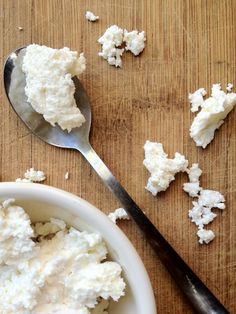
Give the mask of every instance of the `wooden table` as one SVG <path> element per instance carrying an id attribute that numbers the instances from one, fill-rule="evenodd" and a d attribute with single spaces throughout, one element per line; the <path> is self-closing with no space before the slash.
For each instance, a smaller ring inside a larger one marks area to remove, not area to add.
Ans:
<path id="1" fill-rule="evenodd" d="M 1 57 L 2 66 L 7 55 L 17 47 L 33 43 L 43 44 L 57 48 L 67 46 L 74 50 L 85 53 L 87 60 L 87 69 L 81 79 L 91 99 L 93 115 L 93 125 L 91 133 L 91 142 L 97 152 L 163 234 L 184 259 L 231 312 L 236 313 L 236 210 L 234 204 L 236 196 L 236 135 L 235 110 L 228 116 L 220 130 L 216 132 L 214 141 L 204 150 L 196 147 L 188 132 L 193 117 L 188 101 L 188 93 L 205 86 L 209 92 L 212 83 L 221 82 L 223 87 L 228 82 L 235 83 L 236 51 L 236 0 L 198 0 L 192 1 L 162 0 L 93 0 L 0 0 Z M 1 128 L 0 181 L 13 181 L 24 174 L 25 170 L 31 166 L 44 170 L 47 176 L 46 184 L 64 189 L 82 197 L 107 213 L 117 208 L 119 204 L 111 194 L 102 184 L 96 174 L 77 152 L 50 147 L 33 136 L 17 117 L 9 105 L 1 81 L 1 91 L 0 122 Z M 148 175 L 142 164 L 144 143 L 147 139 L 163 143 L 165 149 L 171 157 L 177 151 L 184 154 L 190 163 L 198 162 L 203 171 L 201 181 L 204 188 L 215 189 L 222 192 L 226 198 L 226 210 L 222 213 L 217 211 L 218 215 L 211 227 L 216 234 L 215 240 L 209 245 L 199 245 L 196 236 L 196 227 L 188 218 L 188 211 L 191 207 L 191 199 L 182 191 L 182 184 L 188 180 L 186 174 L 179 174 L 166 192 L 154 197 L 144 189 Z M 159 313 L 191 313 L 191 310 L 172 280 L 134 224 L 123 220 L 119 225 L 133 243 L 140 255 L 148 271 L 154 290 Z M 116 24 L 123 28 L 145 30 L 147 38 L 146 47 L 141 56 L 135 58 L 130 52 L 123 55 L 123 69 L 116 69 L 97 56 L 101 46 L 96 41 L 111 24 Z M 89 23 L 84 16 L 86 10 L 94 11 L 101 19 L 95 23 Z M 66 181 L 63 176 L 67 170 L 70 174 L 70 179 Z M 21 31 L 17 27 L 24 27 Z"/>

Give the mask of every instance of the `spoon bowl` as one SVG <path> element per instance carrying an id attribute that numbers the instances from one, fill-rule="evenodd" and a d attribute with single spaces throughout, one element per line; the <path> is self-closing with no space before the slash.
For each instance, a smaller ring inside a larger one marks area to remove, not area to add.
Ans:
<path id="1" fill-rule="evenodd" d="M 29 129 L 38 137 L 42 140 L 52 145 L 63 148 L 70 148 L 79 149 L 84 143 L 84 141 L 88 142 L 91 123 L 91 108 L 89 99 L 85 90 L 77 77 L 72 77 L 75 85 L 75 91 L 74 96 L 77 104 L 81 112 L 84 116 L 86 120 L 81 127 L 72 129 L 71 132 L 64 131 L 57 125 L 53 126 L 43 118 L 42 114 L 37 113 L 27 101 L 27 97 L 25 93 L 26 80 L 24 72 L 22 70 L 23 59 L 26 51 L 26 47 L 23 47 L 18 49 L 7 58 L 4 69 L 4 85 L 10 103 L 17 114 Z"/>

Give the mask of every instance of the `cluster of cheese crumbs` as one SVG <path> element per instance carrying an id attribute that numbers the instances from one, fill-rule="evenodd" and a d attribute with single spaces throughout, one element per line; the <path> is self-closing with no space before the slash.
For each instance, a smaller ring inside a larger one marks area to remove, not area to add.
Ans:
<path id="1" fill-rule="evenodd" d="M 205 230 L 204 226 L 212 221 L 217 215 L 211 211 L 214 208 L 225 209 L 225 200 L 223 195 L 217 191 L 202 189 L 199 179 L 202 173 L 202 172 L 197 163 L 194 163 L 190 169 L 188 169 L 188 160 L 186 160 L 184 156 L 179 153 L 175 153 L 175 159 L 169 159 L 167 154 L 164 152 L 162 143 L 146 141 L 144 146 L 145 156 L 143 163 L 151 175 L 148 180 L 146 188 L 152 195 L 156 196 L 158 192 L 164 191 L 168 188 L 170 184 L 175 178 L 175 174 L 179 172 L 188 172 L 189 182 L 183 184 L 184 191 L 188 193 L 190 197 L 196 198 L 197 200 L 193 201 L 193 207 L 189 212 L 189 216 L 192 222 L 196 224 L 199 229 L 197 233 L 200 244 L 207 243 L 213 240 L 215 236 L 213 230 Z"/>
<path id="2" fill-rule="evenodd" d="M 43 115 L 44 119 L 50 123 L 54 127 L 56 123 L 64 130 L 68 130 L 69 133 L 73 128 L 81 126 L 85 121 L 84 117 L 77 106 L 74 97 L 75 87 L 72 78 L 74 76 L 79 75 L 85 70 L 86 64 L 85 58 L 82 53 L 78 57 L 78 53 L 67 48 L 59 49 L 54 49 L 49 47 L 33 44 L 26 47 L 26 52 L 23 61 L 22 69 L 26 76 L 26 83 L 25 92 L 27 97 L 27 101 L 30 103 L 34 110 Z"/>
<path id="3" fill-rule="evenodd" d="M 126 30 L 124 30 L 116 25 L 113 25 L 108 28 L 103 35 L 97 40 L 102 46 L 102 50 L 99 54 L 99 56 L 103 57 L 109 64 L 118 67 L 122 67 L 122 61 L 121 57 L 124 51 L 124 48 L 118 48 L 125 42 L 125 50 L 129 50 L 136 56 L 140 54 L 143 50 L 145 46 L 145 40 L 146 40 L 144 31 L 140 32 L 136 30 L 129 32 Z"/>
<path id="4" fill-rule="evenodd" d="M 45 180 L 46 178 L 46 176 L 44 172 L 40 170 L 36 170 L 33 168 L 29 168 L 31 169 L 27 169 L 24 175 L 24 178 L 18 178 L 17 177 L 16 182 L 30 183 L 35 182 L 41 182 Z"/>
<path id="5" fill-rule="evenodd" d="M 189 94 L 189 100 L 192 106 L 191 111 L 194 112 L 198 111 L 200 106 L 201 110 L 197 115 L 194 120 L 190 128 L 190 134 L 191 138 L 195 141 L 196 145 L 204 148 L 213 140 L 215 131 L 220 128 L 229 112 L 233 109 L 236 103 L 236 93 L 232 92 L 233 85 L 230 82 L 227 86 L 227 93 L 221 90 L 221 84 L 213 84 L 211 97 L 204 100 L 204 96 L 207 94 L 204 88 L 200 88 L 192 94 Z"/>
<path id="6" fill-rule="evenodd" d="M 172 181 L 175 179 L 175 175 L 179 172 L 185 172 L 187 168 L 188 164 L 188 160 L 186 160 L 184 156 L 177 152 L 175 155 L 174 159 L 169 159 L 167 154 L 163 151 L 163 144 L 154 142 L 146 141 L 144 146 L 145 156 L 143 163 L 151 175 L 148 180 L 146 188 L 149 191 L 155 196 L 158 193 L 167 189 Z"/>
<path id="7" fill-rule="evenodd" d="M 213 231 L 204 229 L 205 225 L 206 225 L 213 221 L 217 215 L 211 211 L 214 208 L 218 208 L 223 210 L 225 207 L 225 201 L 224 197 L 220 192 L 212 190 L 203 189 L 200 187 L 200 183 L 199 179 L 202 172 L 198 165 L 199 164 L 193 164 L 191 168 L 187 170 L 189 178 L 189 183 L 184 183 L 183 187 L 184 191 L 188 193 L 190 197 L 198 199 L 192 202 L 193 208 L 189 212 L 189 217 L 193 223 L 195 223 L 198 228 L 197 234 L 199 238 L 199 243 L 203 244 L 203 242 L 207 244 L 214 239 L 215 235 Z"/>
<path id="8" fill-rule="evenodd" d="M 121 276 L 121 266 L 115 262 L 106 261 L 107 249 L 100 234 L 96 233 L 81 232 L 73 228 L 67 228 L 63 221 L 53 218 L 48 223 L 37 223 L 32 226 L 29 218 L 23 208 L 14 204 L 14 199 L 4 201 L 0 208 L 0 313 L 36 314 L 53 313 L 90 314 L 107 313 L 108 299 L 118 301 L 120 297 L 124 295 L 125 283 Z"/>

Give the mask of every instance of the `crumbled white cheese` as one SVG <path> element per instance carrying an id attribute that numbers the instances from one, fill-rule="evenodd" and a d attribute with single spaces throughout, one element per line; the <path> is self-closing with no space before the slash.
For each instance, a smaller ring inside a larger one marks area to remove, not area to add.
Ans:
<path id="1" fill-rule="evenodd" d="M 184 183 L 183 186 L 183 190 L 188 193 L 190 197 L 196 197 L 200 194 L 198 193 L 203 189 L 200 186 L 200 182 L 187 182 L 189 183 Z"/>
<path id="2" fill-rule="evenodd" d="M 43 115 L 45 120 L 49 122 L 54 127 L 56 123 L 64 130 L 68 130 L 69 133 L 73 128 L 81 126 L 85 121 L 84 117 L 77 106 L 74 97 L 75 87 L 72 78 L 73 76 L 81 74 L 85 69 L 86 65 L 86 61 L 82 53 L 78 58 L 78 53 L 67 48 L 59 49 L 53 49 L 49 47 L 34 44 L 27 46 L 25 55 L 23 61 L 22 69 L 26 76 L 26 83 L 25 92 L 27 97 L 27 101 L 30 103 L 34 110 Z"/>
<path id="3" fill-rule="evenodd" d="M 218 191 L 203 189 L 200 193 L 199 200 L 198 198 L 198 203 L 202 206 L 213 208 L 225 209 L 225 203 L 224 205 L 225 200 L 224 196 L 219 192 Z"/>
<path id="4" fill-rule="evenodd" d="M 98 41 L 102 46 L 102 50 L 103 51 L 99 52 L 99 56 L 103 57 L 110 65 L 115 65 L 116 67 L 120 67 L 122 66 L 122 62 L 121 57 L 123 53 L 124 49 L 116 48 L 118 47 L 122 44 L 123 40 L 123 29 L 120 28 L 116 25 L 111 25 L 105 32 L 102 37 L 99 38 Z"/>
<path id="5" fill-rule="evenodd" d="M 121 266 L 115 262 L 106 261 L 107 249 L 100 234 L 95 233 L 81 232 L 73 228 L 67 229 L 64 222 L 52 218 L 41 233 L 43 224 L 35 226 L 36 231 L 44 235 L 37 238 L 38 242 L 32 240 L 34 233 L 28 216 L 20 206 L 11 205 L 12 201 L 4 202 L 6 208 L 0 206 L 0 313 L 36 314 L 55 313 L 87 314 L 92 313 L 100 313 L 92 310 L 100 302 L 101 298 L 107 300 L 111 298 L 116 301 L 124 294 L 125 284 L 121 276 Z M 107 303 L 100 305 L 100 312 L 107 307 Z"/>
<path id="6" fill-rule="evenodd" d="M 18 178 L 14 181 L 18 182 L 27 183 L 31 183 L 33 182 L 29 179 L 23 178 Z"/>
<path id="7" fill-rule="evenodd" d="M 33 231 L 30 225 L 31 223 L 28 216 L 21 207 L 11 204 L 15 201 L 12 199 L 8 199 L 10 200 L 5 200 L 0 208 L 0 301 L 2 293 L 1 278 L 5 276 L 1 272 L 5 269 L 11 269 L 10 265 L 15 265 L 12 267 L 21 268 L 23 263 L 27 260 L 33 256 L 33 250 L 35 245 L 31 238 L 33 235 Z M 0 304 L 0 313 L 5 313 L 1 311 L 1 301 Z"/>
<path id="8" fill-rule="evenodd" d="M 202 228 L 197 231 L 197 235 L 199 238 L 199 243 L 201 244 L 205 243 L 207 244 L 212 241 L 215 237 L 215 235 L 213 231 L 211 230 L 206 230 Z"/>
<path id="9" fill-rule="evenodd" d="M 189 175 L 189 180 L 191 183 L 198 182 L 199 182 L 199 179 L 202 173 L 202 171 L 199 167 L 198 163 L 193 163 L 191 168 L 189 169 L 187 169 L 188 177 Z"/>
<path id="10" fill-rule="evenodd" d="M 99 18 L 99 16 L 94 16 L 96 15 L 92 12 L 91 11 L 87 11 L 85 15 L 85 18 L 89 21 L 93 22 L 98 20 Z"/>
<path id="11" fill-rule="evenodd" d="M 197 163 L 194 163 L 191 168 L 186 170 L 187 174 L 188 172 L 189 180 L 191 182 L 185 183 L 183 185 L 183 190 L 188 193 L 190 197 L 197 197 L 199 196 L 199 192 L 203 189 L 200 186 L 200 184 L 199 179 L 202 173 L 202 171 L 199 167 Z"/>
<path id="12" fill-rule="evenodd" d="M 220 192 L 212 190 L 201 190 L 200 195 L 197 202 L 195 200 L 193 203 L 193 207 L 189 212 L 189 216 L 194 223 L 199 227 L 201 228 L 205 225 L 212 221 L 217 215 L 210 210 L 214 208 L 225 209 L 225 203 L 224 205 L 225 200 L 224 197 Z"/>
<path id="13" fill-rule="evenodd" d="M 22 29 L 24 28 L 19 26 L 18 29 L 20 31 L 24 30 Z"/>
<path id="14" fill-rule="evenodd" d="M 50 234 L 54 234 L 57 232 L 62 230 L 63 232 L 66 228 L 66 225 L 64 221 L 54 218 L 50 218 L 50 221 L 45 223 L 40 222 L 36 223 L 33 227 L 34 231 L 34 234 L 37 236 L 45 236 Z"/>
<path id="15" fill-rule="evenodd" d="M 190 93 L 188 97 L 189 100 L 191 105 L 191 111 L 193 112 L 197 112 L 204 102 L 204 98 L 203 98 L 207 93 L 205 89 L 204 88 L 200 88 L 192 94 Z"/>
<path id="16" fill-rule="evenodd" d="M 233 86 L 233 84 L 232 83 L 228 83 L 226 89 L 228 92 L 232 92 Z"/>
<path id="17" fill-rule="evenodd" d="M 46 177 L 43 171 L 38 170 L 34 170 L 34 168 L 29 168 L 31 169 L 27 169 L 26 173 L 24 175 L 25 178 L 31 180 L 33 182 L 40 182 L 45 180 L 46 178 Z"/>
<path id="18" fill-rule="evenodd" d="M 206 225 L 213 221 L 217 214 L 213 213 L 211 210 L 211 208 L 202 206 L 199 202 L 195 201 L 193 201 L 193 207 L 190 211 L 189 209 L 189 217 L 193 223 L 194 222 L 199 228 L 203 228 L 205 224 Z"/>
<path id="19" fill-rule="evenodd" d="M 143 50 L 145 47 L 145 42 L 146 40 L 144 31 L 140 32 L 139 32 L 136 30 L 129 32 L 126 30 L 124 30 L 124 36 L 123 40 L 126 44 L 125 50 L 126 48 L 127 52 L 129 50 L 136 56 L 140 54 Z"/>
<path id="20" fill-rule="evenodd" d="M 207 244 L 214 239 L 215 236 L 213 231 L 204 229 L 204 226 L 208 224 L 213 221 L 217 214 L 213 213 L 212 210 L 214 208 L 225 209 L 225 201 L 224 197 L 220 192 L 211 190 L 203 189 L 200 185 L 199 179 L 202 173 L 202 171 L 197 163 L 194 163 L 191 168 L 187 170 L 190 182 L 184 183 L 183 187 L 184 191 L 188 193 L 190 197 L 198 198 L 197 200 L 192 202 L 193 208 L 189 212 L 189 217 L 193 223 L 195 223 L 199 230 L 198 230 L 197 234 L 199 238 L 199 243 L 201 244 L 205 243 Z"/>
<path id="21" fill-rule="evenodd" d="M 217 129 L 224 123 L 224 119 L 233 108 L 236 103 L 236 93 L 231 92 L 227 93 L 221 90 L 220 84 L 213 84 L 212 89 L 212 95 L 208 98 L 200 105 L 202 109 L 201 110 L 194 119 L 190 129 L 190 135 L 195 142 L 197 146 L 200 146 L 204 148 L 213 140 L 215 131 Z M 196 104 L 194 108 L 198 107 Z"/>
<path id="22" fill-rule="evenodd" d="M 175 179 L 175 173 L 182 172 L 186 171 L 188 164 L 188 160 L 186 160 L 184 156 L 178 153 L 175 153 L 175 159 L 167 159 L 168 155 L 164 152 L 162 144 L 154 142 L 146 141 L 144 148 L 145 154 L 145 158 L 143 162 L 144 165 L 151 174 L 147 184 L 146 189 L 151 192 L 155 196 L 159 191 L 164 191 L 168 188 L 170 183 Z"/>
<path id="23" fill-rule="evenodd" d="M 98 54 L 106 60 L 107 60 L 110 65 L 114 65 L 117 67 L 122 67 L 122 62 L 121 57 L 124 51 L 124 50 L 128 51 L 129 50 L 136 56 L 140 54 L 143 50 L 145 46 L 145 42 L 146 40 L 144 31 L 140 32 L 136 30 L 129 32 L 120 28 L 116 25 L 111 25 L 105 32 L 103 36 L 99 38 L 98 42 L 102 45 L 102 51 Z M 125 49 L 118 47 L 122 45 L 122 43 L 126 43 Z"/>
<path id="24" fill-rule="evenodd" d="M 17 177 L 16 182 L 30 183 L 35 182 L 41 182 L 45 180 L 46 178 L 45 173 L 43 171 L 39 170 L 35 170 L 34 168 L 29 168 L 31 169 L 27 169 L 24 175 L 24 178 L 18 178 Z"/>
<path id="25" fill-rule="evenodd" d="M 109 213 L 108 216 L 115 224 L 116 222 L 116 220 L 119 219 L 129 219 L 129 217 L 126 211 L 124 210 L 126 209 L 120 208 L 117 209 L 113 212 Z"/>
<path id="26" fill-rule="evenodd" d="M 68 171 L 66 172 L 64 178 L 65 176 L 65 180 L 68 180 L 69 178 L 69 172 Z"/>

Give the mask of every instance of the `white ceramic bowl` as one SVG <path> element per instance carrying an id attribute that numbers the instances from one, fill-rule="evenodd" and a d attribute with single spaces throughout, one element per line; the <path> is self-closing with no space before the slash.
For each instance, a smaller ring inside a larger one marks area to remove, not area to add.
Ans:
<path id="1" fill-rule="evenodd" d="M 107 244 L 111 259 L 118 262 L 122 267 L 124 276 L 127 284 L 126 295 L 121 298 L 119 302 L 112 302 L 109 311 L 112 314 L 156 314 L 156 307 L 153 292 L 149 278 L 141 260 L 131 243 L 120 229 L 116 225 L 111 222 L 109 218 L 99 210 L 84 200 L 70 193 L 49 186 L 31 183 L 20 183 L 11 182 L 7 183 L 0 183 L 0 199 L 15 198 L 17 204 L 23 207 L 29 215 L 32 221 L 47 221 L 51 217 L 55 217 L 63 220 L 68 224 L 80 230 L 96 231 L 101 233 Z"/>

